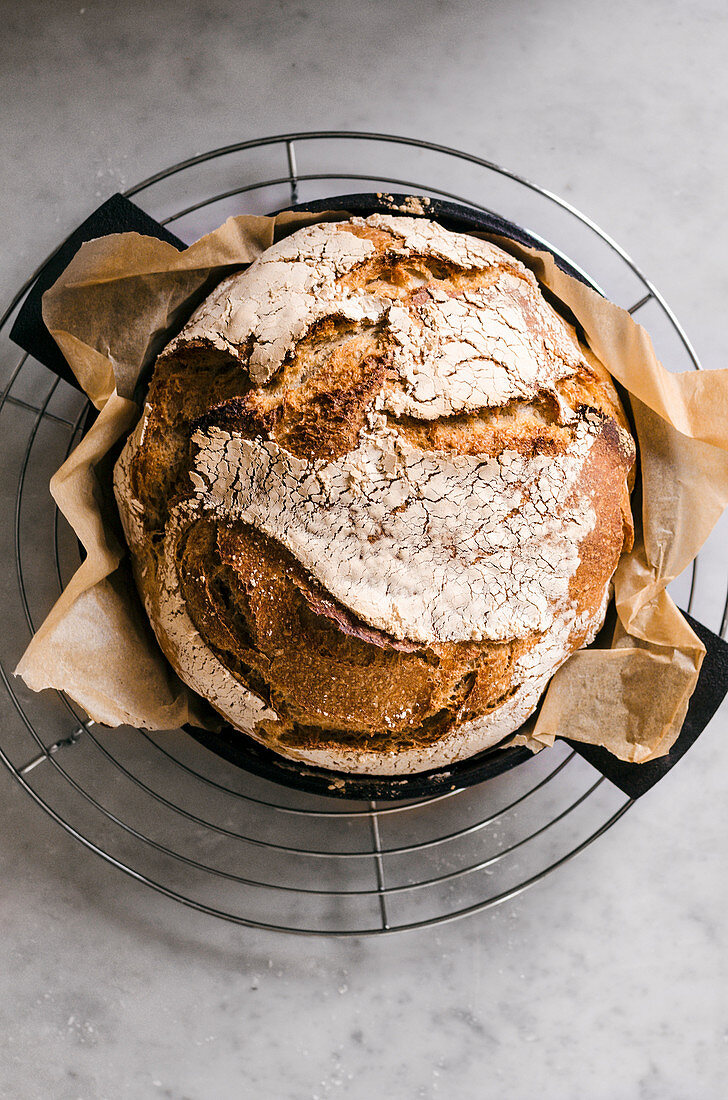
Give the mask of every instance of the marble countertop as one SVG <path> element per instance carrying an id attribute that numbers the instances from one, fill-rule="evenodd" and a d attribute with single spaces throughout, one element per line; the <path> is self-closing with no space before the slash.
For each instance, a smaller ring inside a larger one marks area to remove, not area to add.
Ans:
<path id="1" fill-rule="evenodd" d="M 182 907 L 122 875 L 61 831 L 0 767 L 0 1096 L 9 1100 L 172 1100 L 434 1098 L 541 1100 L 720 1100 L 728 1074 L 728 897 L 725 777 L 728 713 L 725 705 L 685 759 L 593 846 L 529 891 L 479 915 L 429 929 L 370 939 L 312 939 L 232 926 Z M 716 0 L 671 3 L 481 2 L 323 3 L 212 0 L 115 4 L 85 0 L 55 5 L 23 0 L 2 6 L 2 259 L 0 291 L 4 302 L 55 244 L 103 199 L 183 157 L 265 133 L 338 128 L 403 133 L 463 148 L 498 162 L 568 199 L 619 240 L 665 293 L 708 369 L 725 365 L 726 263 L 721 241 L 728 165 L 728 14 Z M 727 583 L 721 545 L 708 555 L 699 583 L 698 613 L 715 629 Z M 3 696 L 0 717 L 7 731 L 18 718 Z"/>

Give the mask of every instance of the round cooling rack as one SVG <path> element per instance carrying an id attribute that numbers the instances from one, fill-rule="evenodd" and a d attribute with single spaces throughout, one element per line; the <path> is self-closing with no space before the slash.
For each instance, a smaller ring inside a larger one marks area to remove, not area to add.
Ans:
<path id="1" fill-rule="evenodd" d="M 591 844 L 624 814 L 632 802 L 563 743 L 477 785 L 403 802 L 336 799 L 295 789 L 237 768 L 181 730 L 158 732 L 98 727 L 61 693 L 32 693 L 12 674 L 23 650 L 79 564 L 79 545 L 49 496 L 48 480 L 80 439 L 88 405 L 82 395 L 8 341 L 11 320 L 37 272 L 17 294 L 0 321 L 0 499 L 7 518 L 0 531 L 4 625 L 0 640 L 1 693 L 0 758 L 35 802 L 87 848 L 133 878 L 194 909 L 242 925 L 311 934 L 370 935 L 429 926 L 489 908 L 522 892 Z M 699 369 L 698 359 L 679 323 L 653 284 L 612 239 L 564 200 L 479 157 L 412 139 L 369 133 L 315 132 L 267 137 L 214 150 L 170 167 L 125 193 L 188 243 L 236 213 L 261 213 L 349 192 L 408 193 L 462 204 L 515 222 L 611 299 L 641 317 L 669 370 Z M 676 600 L 725 635 L 727 622 L 715 623 L 715 596 L 694 567 L 673 585 Z"/>

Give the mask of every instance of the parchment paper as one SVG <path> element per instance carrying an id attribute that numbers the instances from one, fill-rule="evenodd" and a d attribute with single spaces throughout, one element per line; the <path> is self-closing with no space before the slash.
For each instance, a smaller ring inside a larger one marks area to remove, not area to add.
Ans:
<path id="1" fill-rule="evenodd" d="M 150 729 L 169 729 L 188 721 L 210 727 L 221 722 L 212 709 L 177 678 L 158 646 L 139 599 L 126 561 L 111 484 L 112 459 L 141 411 L 133 399 L 140 376 L 211 288 L 230 272 L 248 264 L 277 239 L 308 223 L 344 217 L 343 211 L 311 214 L 285 213 L 275 218 L 236 216 L 182 252 L 166 243 L 134 233 L 112 235 L 85 244 L 43 300 L 43 319 L 100 414 L 94 426 L 51 481 L 51 493 L 86 549 L 87 557 L 36 634 L 16 670 L 32 689 L 58 688 L 80 703 L 92 719 L 111 726 L 130 724 Z M 705 651 L 664 588 L 696 555 L 728 502 L 728 370 L 671 374 L 659 364 L 647 333 L 629 314 L 560 270 L 550 255 L 500 237 L 495 242 L 522 260 L 575 316 L 591 348 L 628 393 L 637 434 L 641 477 L 642 515 L 635 515 L 635 548 L 622 556 L 614 580 L 616 623 L 610 647 L 576 652 L 552 679 L 538 714 L 514 740 L 536 750 L 552 743 L 556 735 L 603 746 L 623 760 L 642 763 L 667 752 L 679 733 Z"/>

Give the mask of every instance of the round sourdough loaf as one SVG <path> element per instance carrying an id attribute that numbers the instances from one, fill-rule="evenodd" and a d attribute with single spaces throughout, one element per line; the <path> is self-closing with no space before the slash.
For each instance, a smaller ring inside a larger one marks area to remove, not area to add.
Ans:
<path id="1" fill-rule="evenodd" d="M 604 618 L 612 574 L 632 535 L 629 489 L 635 450 L 623 410 L 607 372 L 543 295 L 533 274 L 499 247 L 418 218 L 377 215 L 304 227 L 273 246 L 246 270 L 225 279 L 157 359 L 143 414 L 115 468 L 115 489 L 138 587 L 162 649 L 182 679 L 237 728 L 285 756 L 332 769 L 369 774 L 402 774 L 446 765 L 490 747 L 518 728 L 533 710 L 552 675 L 574 650 L 592 641 Z"/>

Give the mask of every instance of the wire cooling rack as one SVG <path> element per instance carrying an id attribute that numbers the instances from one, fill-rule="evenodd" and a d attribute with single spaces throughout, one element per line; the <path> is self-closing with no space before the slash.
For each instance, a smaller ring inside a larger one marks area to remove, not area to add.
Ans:
<path id="1" fill-rule="evenodd" d="M 0 674 L 7 695 L 1 698 L 0 758 L 34 801 L 87 848 L 129 876 L 194 909 L 242 925 L 312 934 L 371 935 L 432 925 L 486 909 L 519 894 L 589 846 L 623 815 L 632 802 L 563 743 L 476 787 L 401 804 L 335 801 L 279 786 L 230 766 L 181 731 L 108 730 L 91 722 L 64 696 L 49 691 L 36 696 L 12 672 L 28 641 L 79 564 L 77 541 L 49 497 L 48 479 L 79 440 L 87 405 L 78 392 L 10 344 L 7 335 L 16 310 L 37 272 L 17 294 L 0 320 L 0 503 L 7 518 L 0 531 L 4 624 L 0 637 Z M 651 332 L 664 363 L 672 369 L 700 368 L 695 352 L 665 300 L 619 245 L 563 199 L 480 157 L 413 139 L 370 133 L 312 132 L 267 137 L 221 148 L 181 162 L 129 189 L 126 194 L 188 243 L 235 213 L 259 213 L 352 190 L 405 192 L 452 200 L 499 214 L 519 224 L 584 273 L 591 283 L 639 318 Z M 713 592 L 701 590 L 695 566 L 675 584 L 675 597 L 707 623 L 716 612 Z"/>

